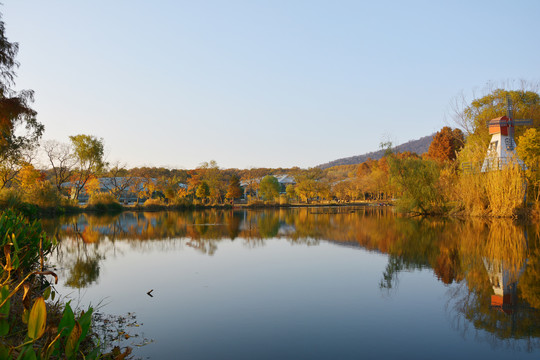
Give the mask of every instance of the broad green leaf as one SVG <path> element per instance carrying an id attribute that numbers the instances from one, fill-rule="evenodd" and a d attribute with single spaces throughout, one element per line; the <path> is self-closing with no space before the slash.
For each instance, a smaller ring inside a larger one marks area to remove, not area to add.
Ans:
<path id="1" fill-rule="evenodd" d="M 9 355 L 9 348 L 3 345 L 0 345 L 0 360 L 8 360 L 13 358 Z"/>
<path id="2" fill-rule="evenodd" d="M 8 285 L 6 285 L 0 289 L 0 303 L 1 303 L 6 299 L 9 297 L 10 290 Z M 10 306 L 10 299 L 8 299 L 6 303 L 0 308 L 0 314 L 4 314 L 7 315 L 9 314 Z"/>
<path id="3" fill-rule="evenodd" d="M 37 360 L 36 354 L 35 353 L 33 349 L 31 344 L 23 348 L 17 360 Z"/>
<path id="4" fill-rule="evenodd" d="M 89 329 L 91 325 L 93 309 L 90 306 L 88 310 L 86 313 L 83 312 L 79 319 L 79 322 L 81 326 L 82 331 L 81 336 L 81 340 L 85 338 Z"/>
<path id="5" fill-rule="evenodd" d="M 63 315 L 58 327 L 60 333 L 61 332 L 64 337 L 65 336 L 70 333 L 73 328 L 75 324 L 75 320 L 73 312 L 70 306 L 70 302 L 68 302 L 65 306 L 63 313 Z"/>
<path id="6" fill-rule="evenodd" d="M 78 348 L 79 339 L 81 335 L 82 331 L 81 324 L 80 326 L 79 322 L 75 322 L 75 324 L 66 342 L 65 351 L 65 353 L 67 358 L 71 358 L 75 356 L 77 352 Z"/>
<path id="7" fill-rule="evenodd" d="M 2 318 L 1 320 L 0 318 L 0 336 L 6 336 L 9 332 L 9 323 L 7 319 L 6 318 Z"/>
<path id="8" fill-rule="evenodd" d="M 43 296 L 45 300 L 48 300 L 51 294 L 51 288 L 49 285 L 44 291 Z"/>
<path id="9" fill-rule="evenodd" d="M 46 307 L 44 299 L 41 297 L 35 301 L 30 313 L 28 321 L 28 337 L 34 340 L 38 339 L 42 336 L 45 331 L 46 325 L 46 315 L 47 317 Z"/>

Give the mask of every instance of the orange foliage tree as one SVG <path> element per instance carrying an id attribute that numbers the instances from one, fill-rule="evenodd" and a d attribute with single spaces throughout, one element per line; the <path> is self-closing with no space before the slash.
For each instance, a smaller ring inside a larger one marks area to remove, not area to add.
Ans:
<path id="1" fill-rule="evenodd" d="M 440 131 L 436 133 L 426 155 L 430 159 L 441 162 L 448 161 L 455 161 L 457 153 L 464 145 L 464 133 L 459 129 L 452 129 L 449 127 L 443 127 Z"/>

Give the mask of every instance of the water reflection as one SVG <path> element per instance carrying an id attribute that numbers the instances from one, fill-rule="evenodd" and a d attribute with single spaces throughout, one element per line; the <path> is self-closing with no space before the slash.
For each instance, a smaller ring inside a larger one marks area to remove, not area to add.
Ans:
<path id="1" fill-rule="evenodd" d="M 138 252 L 155 251 L 174 251 L 185 246 L 211 256 L 217 252 L 221 241 L 239 241 L 247 248 L 263 247 L 270 239 L 281 238 L 294 245 L 316 245 L 323 241 L 343 246 L 354 247 L 388 255 L 388 264 L 380 277 L 379 290 L 384 296 L 391 297 L 399 290 L 400 273 L 429 269 L 448 289 L 446 308 L 453 327 L 465 336 L 474 331 L 485 330 L 482 336 L 475 334 L 476 339 L 484 340 L 494 346 L 516 346 L 515 340 L 525 340 L 525 349 L 529 351 L 540 346 L 540 262 L 539 227 L 535 225 L 518 225 L 509 220 L 493 220 L 423 219 L 398 216 L 388 208 L 307 208 L 253 211 L 221 210 L 165 213 L 124 213 L 113 216 L 98 217 L 87 215 L 44 221 L 44 227 L 61 239 L 56 256 L 70 288 L 84 288 L 100 280 L 100 262 L 109 257 L 121 256 L 122 252 L 117 245 L 119 242 Z"/>

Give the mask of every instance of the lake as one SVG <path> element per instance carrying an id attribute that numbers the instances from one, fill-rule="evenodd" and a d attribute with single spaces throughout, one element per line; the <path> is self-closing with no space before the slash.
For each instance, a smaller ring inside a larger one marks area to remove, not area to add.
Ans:
<path id="1" fill-rule="evenodd" d="M 60 240 L 51 260 L 60 278 L 56 291 L 82 308 L 91 303 L 106 321 L 120 322 L 109 335 L 120 332 L 121 339 L 111 343 L 132 346 L 136 357 L 156 359 L 435 359 L 475 358 L 482 359 L 537 359 L 540 353 L 540 228 L 536 225 L 518 225 L 509 220 L 410 218 L 395 213 L 392 208 L 362 207 L 315 207 L 272 210 L 211 210 L 187 212 L 124 213 L 114 216 L 80 215 L 43 221 L 45 229 Z M 108 316 L 123 315 L 120 319 Z"/>

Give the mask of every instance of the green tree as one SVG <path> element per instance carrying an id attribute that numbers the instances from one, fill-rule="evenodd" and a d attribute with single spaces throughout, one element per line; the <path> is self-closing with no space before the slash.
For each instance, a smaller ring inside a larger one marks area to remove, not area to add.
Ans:
<path id="1" fill-rule="evenodd" d="M 398 205 L 405 211 L 422 214 L 443 213 L 446 202 L 444 196 L 439 186 L 439 180 L 441 172 L 441 168 L 439 164 L 433 161 L 416 159 L 412 158 L 399 159 L 392 157 L 390 163 L 390 172 L 391 180 L 396 186 L 401 195 Z"/>
<path id="2" fill-rule="evenodd" d="M 209 188 L 210 193 L 209 196 L 211 198 L 216 202 L 221 202 L 225 191 L 225 184 L 223 180 L 223 175 L 219 168 L 218 164 L 214 159 L 209 162 L 203 162 L 197 170 L 200 175 L 200 178 L 206 182 Z"/>
<path id="3" fill-rule="evenodd" d="M 196 191 L 196 196 L 201 199 L 207 199 L 210 195 L 210 189 L 206 181 L 202 181 L 199 185 Z"/>
<path id="4" fill-rule="evenodd" d="M 535 128 L 540 127 L 540 95 L 535 91 L 524 88 L 520 90 L 513 90 L 497 89 L 489 91 L 486 95 L 476 99 L 469 103 L 459 104 L 454 107 L 454 120 L 466 133 L 466 143 L 459 155 L 460 161 L 471 161 L 475 162 L 482 161 L 485 157 L 490 137 L 486 123 L 495 118 L 505 116 L 507 111 L 507 95 L 511 98 L 513 105 L 513 117 L 516 119 L 532 119 Z M 515 128 L 516 138 L 525 132 L 525 127 L 519 126 Z"/>
<path id="5" fill-rule="evenodd" d="M 106 165 L 104 158 L 104 147 L 103 140 L 104 139 L 89 135 L 76 135 L 74 136 L 69 136 L 74 150 L 75 158 L 77 162 L 76 169 L 72 178 L 75 192 L 74 198 L 78 199 L 81 191 L 85 186 L 87 182 L 91 177 L 99 175 Z"/>
<path id="6" fill-rule="evenodd" d="M 259 185 L 259 192 L 262 197 L 266 200 L 272 200 L 278 196 L 279 196 L 281 186 L 280 185 L 276 177 L 270 175 L 266 175 L 261 181 Z"/>
<path id="7" fill-rule="evenodd" d="M 296 198 L 296 194 L 295 187 L 291 184 L 289 184 L 286 188 L 286 193 L 289 198 L 290 199 L 294 199 Z"/>
<path id="8" fill-rule="evenodd" d="M 226 195 L 226 198 L 229 199 L 233 200 L 241 197 L 243 193 L 242 189 L 240 186 L 240 182 L 238 176 L 237 176 L 233 174 L 230 179 L 230 180 Z"/>

